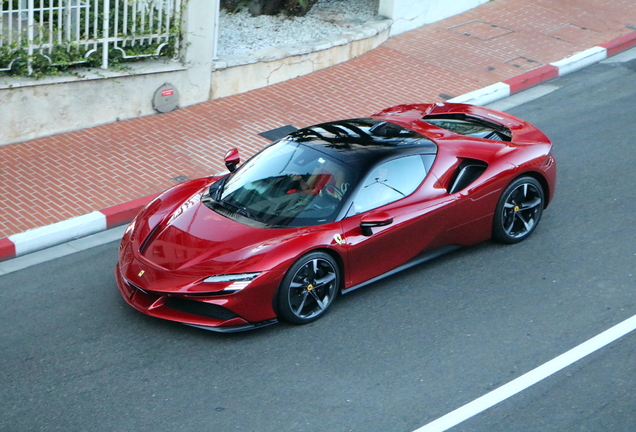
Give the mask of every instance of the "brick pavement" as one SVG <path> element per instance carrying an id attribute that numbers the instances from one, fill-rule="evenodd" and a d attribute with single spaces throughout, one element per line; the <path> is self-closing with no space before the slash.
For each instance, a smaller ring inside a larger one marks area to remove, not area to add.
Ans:
<path id="1" fill-rule="evenodd" d="M 315 73 L 251 92 L 180 109 L 174 112 L 135 119 L 0 147 L 0 238 L 129 201 L 161 191 L 177 183 L 181 177 L 194 178 L 222 171 L 222 156 L 229 148 L 238 147 L 244 156 L 251 155 L 268 142 L 257 134 L 289 123 L 299 127 L 327 120 L 368 115 L 385 107 L 401 103 L 442 101 L 504 80 L 636 31 L 636 1 L 627 0 L 495 0 L 467 12 L 392 38 L 376 49 L 360 57 Z"/>

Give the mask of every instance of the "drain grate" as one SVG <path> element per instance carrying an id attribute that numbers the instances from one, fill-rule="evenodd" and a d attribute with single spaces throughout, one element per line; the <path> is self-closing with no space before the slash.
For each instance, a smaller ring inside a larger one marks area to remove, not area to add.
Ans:
<path id="1" fill-rule="evenodd" d="M 542 65 L 540 62 L 524 57 L 518 57 L 505 63 L 508 65 L 524 71 L 528 71 L 536 68 Z"/>
<path id="2" fill-rule="evenodd" d="M 475 20 L 449 28 L 448 30 L 462 35 L 476 38 L 484 41 L 489 40 L 515 32 L 516 31 L 480 20 Z"/>
<path id="3" fill-rule="evenodd" d="M 584 27 L 577 26 L 572 24 L 567 24 L 549 32 L 546 35 L 566 42 L 575 43 L 583 40 L 599 33 L 597 31 Z"/>

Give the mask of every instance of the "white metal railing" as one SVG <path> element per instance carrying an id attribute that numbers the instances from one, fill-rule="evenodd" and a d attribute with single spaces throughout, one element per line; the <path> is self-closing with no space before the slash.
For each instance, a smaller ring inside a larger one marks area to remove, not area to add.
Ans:
<path id="1" fill-rule="evenodd" d="M 162 55 L 162 49 L 177 55 L 179 50 L 181 7 L 188 0 L 0 0 L 0 71 L 10 71 L 17 61 L 26 62 L 28 74 L 32 74 L 34 61 L 44 61 L 53 66 L 86 63 L 95 56 L 101 56 L 101 67 L 106 69 L 114 54 L 125 59 Z"/>

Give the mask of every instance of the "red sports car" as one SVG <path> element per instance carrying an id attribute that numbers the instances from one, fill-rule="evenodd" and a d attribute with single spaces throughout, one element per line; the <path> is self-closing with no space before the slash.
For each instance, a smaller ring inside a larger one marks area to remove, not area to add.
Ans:
<path id="1" fill-rule="evenodd" d="M 143 209 L 128 227 L 121 242 L 116 277 L 122 296 L 131 306 L 148 315 L 220 332 L 245 330 L 274 323 L 280 319 L 301 325 L 322 317 L 337 296 L 461 246 L 472 245 L 492 237 L 507 244 L 522 241 L 532 233 L 555 192 L 556 166 L 549 139 L 533 125 L 507 114 L 480 107 L 461 104 L 439 103 L 395 106 L 370 117 L 331 122 L 300 129 L 276 141 L 239 166 L 238 150 L 230 150 L 225 160 L 231 173 L 184 182 L 165 192 Z"/>

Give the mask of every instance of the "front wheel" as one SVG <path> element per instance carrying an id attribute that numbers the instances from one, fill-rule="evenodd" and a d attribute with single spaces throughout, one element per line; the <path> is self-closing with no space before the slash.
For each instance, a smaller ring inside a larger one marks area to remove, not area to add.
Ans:
<path id="1" fill-rule="evenodd" d="M 321 317 L 332 303 L 340 288 L 340 268 L 331 256 L 323 252 L 314 252 L 303 256 L 293 264 L 282 281 L 277 293 L 276 303 L 279 316 L 289 322 L 297 324 L 305 324 L 313 321 Z"/>
<path id="2" fill-rule="evenodd" d="M 521 177 L 512 182 L 504 191 L 501 196 L 497 205 L 494 217 L 493 228 L 493 237 L 501 242 L 510 244 L 519 242 L 525 239 L 533 232 L 540 220 L 544 205 L 544 192 L 542 187 L 538 181 L 531 177 Z"/>

